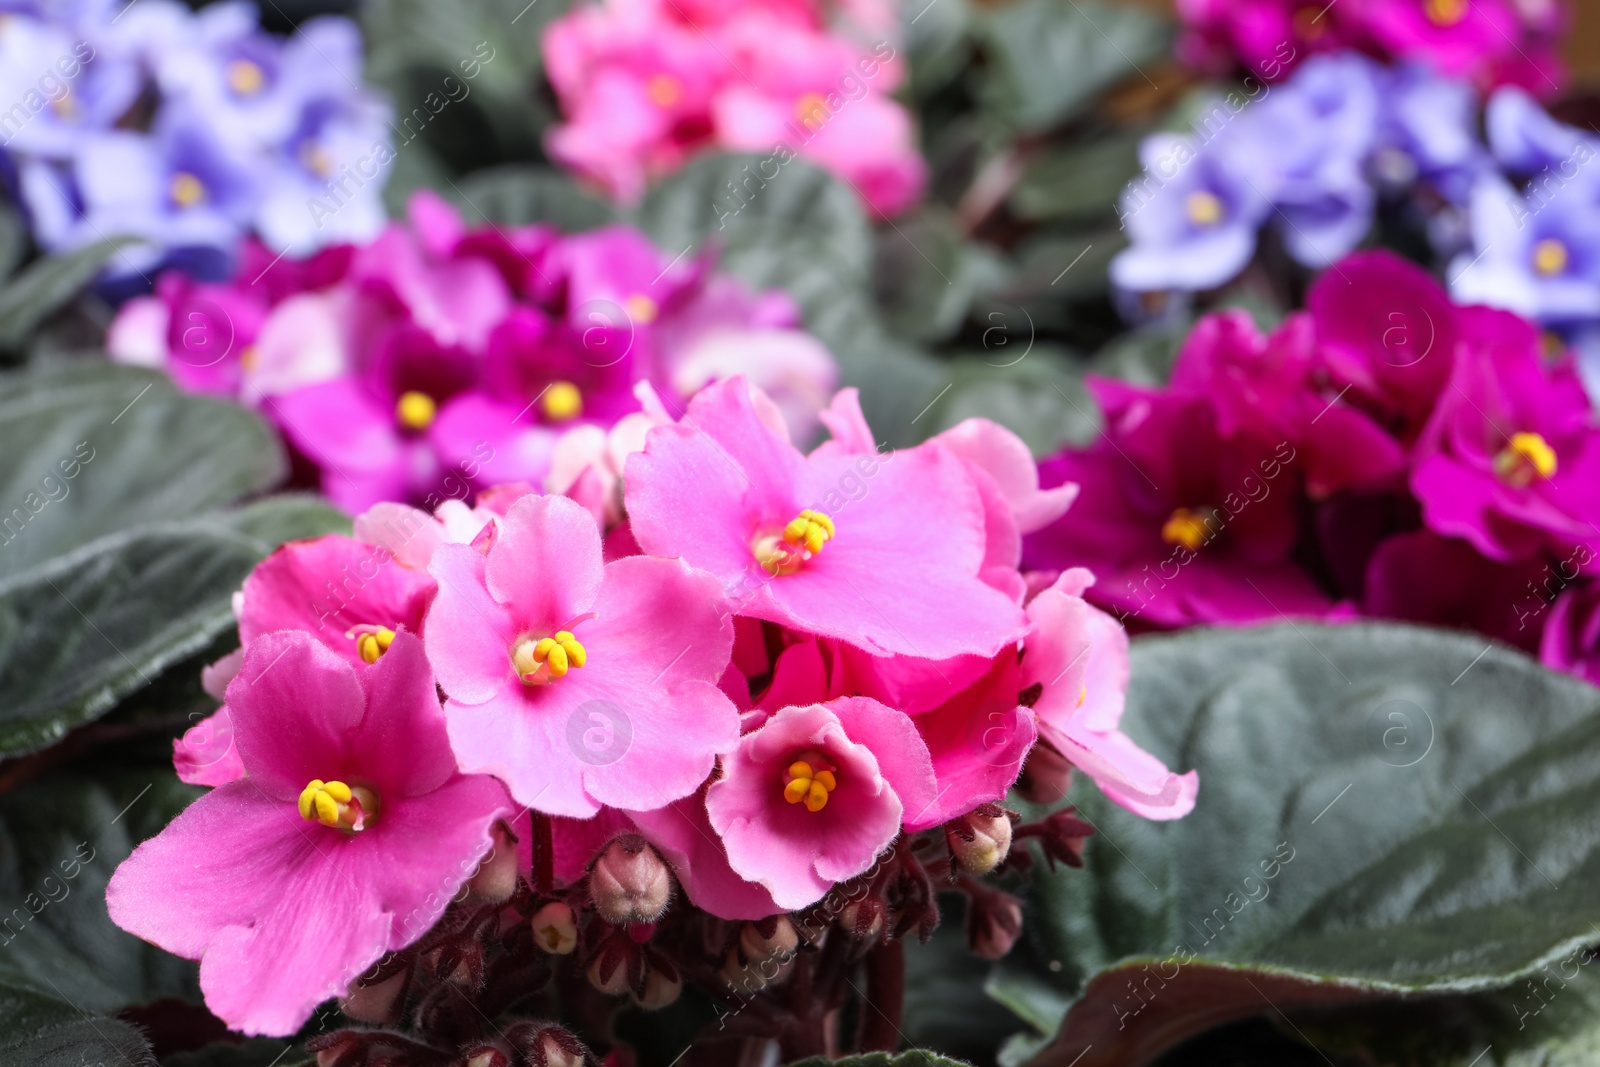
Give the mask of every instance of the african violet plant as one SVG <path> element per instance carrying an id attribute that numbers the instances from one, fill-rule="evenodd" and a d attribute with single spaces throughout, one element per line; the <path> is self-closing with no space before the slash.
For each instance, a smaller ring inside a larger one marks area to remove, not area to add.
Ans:
<path id="1" fill-rule="evenodd" d="M 58 1067 L 546 1067 L 847 1062 L 857 1067 L 1194 1063 L 1590 1064 L 1600 1043 L 1593 818 L 1600 737 L 1591 337 L 1597 312 L 1589 119 L 1554 55 L 1570 13 L 1555 2 L 1179 2 L 1175 27 L 1133 6 L 1033 0 L 454 3 L 375 0 L 341 13 L 139 2 L 15 5 L 0 16 L 7 207 L 0 219 L 0 661 L 0 1062 Z"/>

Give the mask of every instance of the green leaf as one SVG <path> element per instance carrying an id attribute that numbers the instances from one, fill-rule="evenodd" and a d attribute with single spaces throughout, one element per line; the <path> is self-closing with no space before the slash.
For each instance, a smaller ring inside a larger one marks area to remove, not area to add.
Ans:
<path id="1" fill-rule="evenodd" d="M 515 158 L 540 158 L 540 132 L 554 118 L 538 91 L 542 82 L 541 33 L 547 24 L 566 10 L 566 0 L 461 0 L 444 6 L 427 0 L 373 0 L 361 7 L 361 21 L 367 49 L 367 80 L 387 88 L 395 105 L 396 152 L 402 154 L 412 148 L 412 138 L 433 146 L 441 160 L 480 166 Z"/>
<path id="2" fill-rule="evenodd" d="M 829 253 L 826 265 L 864 279 L 871 268 L 872 235 L 855 192 L 848 185 L 801 159 L 781 163 L 777 156 L 750 153 L 709 155 L 695 160 L 651 189 L 633 219 L 669 255 L 703 247 L 709 238 L 719 247 L 731 249 L 758 244 L 793 247 L 798 243 Z M 792 264 L 794 270 L 805 270 L 806 264 Z"/>
<path id="3" fill-rule="evenodd" d="M 1169 48 L 1169 33 L 1163 21 L 1132 4 L 1110 6 L 1090 0 L 1025 0 L 990 11 L 981 29 L 990 62 L 980 95 L 996 114 L 1023 132 L 1041 132 L 1074 116 L 1108 88 L 1126 78 L 1148 78 L 1140 69 L 1158 61 Z"/>
<path id="4" fill-rule="evenodd" d="M 1141 172 L 1136 150 L 1141 137 L 1134 133 L 1116 133 L 1096 140 L 1053 147 L 1029 162 L 1010 198 L 1010 208 L 1019 218 L 1041 221 L 1101 222 L 1116 215 L 1118 199 L 1126 184 Z"/>
<path id="5" fill-rule="evenodd" d="M 0 899 L 10 911 L 0 915 L 0 988 L 65 1002 L 83 1013 L 108 1013 L 168 996 L 199 999 L 195 967 L 117 929 L 106 912 L 105 889 L 114 870 L 139 842 L 156 833 L 202 791 L 178 782 L 168 767 L 150 770 L 126 769 L 63 772 L 0 795 Z"/>
<path id="6" fill-rule="evenodd" d="M 1072 797 L 1100 833 L 1087 841 L 1085 869 L 1038 873 L 1034 949 L 1052 963 L 1047 981 L 1073 999 L 1060 1031 L 1037 1064 L 1145 1063 L 1182 1039 L 1224 1020 L 1385 996 L 1500 992 L 1600 938 L 1600 901 L 1591 890 L 1600 869 L 1600 692 L 1477 637 L 1385 624 L 1326 626 L 1304 623 L 1250 630 L 1203 630 L 1136 640 L 1125 730 L 1174 768 L 1200 770 L 1198 807 L 1184 820 L 1156 824 L 1128 814 L 1079 781 Z"/>
<path id="7" fill-rule="evenodd" d="M 1054 452 L 1064 443 L 1086 441 L 1095 434 L 1095 406 L 1083 387 L 1081 373 L 1064 350 L 1034 341 L 1024 321 L 1014 332 L 999 318 L 988 327 L 990 346 L 979 356 L 955 359 L 947 365 L 950 387 L 928 416 L 930 434 L 951 427 L 967 418 L 980 417 L 1000 423 L 1017 434 L 1040 457 Z"/>
<path id="8" fill-rule="evenodd" d="M 66 254 L 44 256 L 10 280 L 0 292 L 0 349 L 17 350 L 38 325 L 73 298 L 90 283 L 109 259 L 121 248 L 134 241 L 128 238 L 107 239 Z"/>
<path id="9" fill-rule="evenodd" d="M 974 298 L 980 293 L 1000 287 L 1005 277 L 998 252 L 965 240 L 947 211 L 928 205 L 878 233 L 874 275 L 875 293 L 889 328 L 904 336 L 927 342 L 941 341 L 954 334 L 966 317 Z"/>
<path id="10" fill-rule="evenodd" d="M 0 990 L 0 1015 L 5 1021 L 0 1024 L 0 1067 L 83 1067 L 87 1064 L 127 1067 L 154 1067 L 156 1062 L 148 1043 L 134 1027 L 117 1019 L 77 1015 L 69 1005 L 13 997 Z"/>
<path id="11" fill-rule="evenodd" d="M 164 997 L 199 998 L 195 967 L 117 929 L 106 912 L 105 888 L 113 871 L 139 841 L 157 832 L 200 791 L 177 782 L 167 767 L 149 773 L 124 767 L 59 774 L 0 795 L 0 900 L 9 911 L 0 914 L 0 1067 L 83 1067 L 84 1063 L 144 1067 L 155 1062 L 138 1030 L 105 1014 Z"/>
<path id="12" fill-rule="evenodd" d="M 0 283 L 10 277 L 26 256 L 29 244 L 27 229 L 20 215 L 10 204 L 0 201 Z"/>
<path id="13" fill-rule="evenodd" d="M 581 190 L 565 175 L 546 167 L 521 164 L 512 164 L 474 173 L 444 191 L 448 199 L 455 201 L 469 224 L 489 222 L 504 226 L 521 226 L 536 223 L 549 223 L 568 233 L 592 229 L 613 222 L 616 214 L 610 205 Z"/>
<path id="14" fill-rule="evenodd" d="M 0 753 L 15 755 L 53 744 L 71 728 L 91 720 L 158 675 L 162 669 L 202 649 L 233 623 L 229 599 L 265 552 L 261 541 L 199 523 L 144 527 L 109 536 L 0 582 L 0 686 L 8 695 L 0 710 Z"/>
<path id="15" fill-rule="evenodd" d="M 58 371 L 0 375 L 0 582 L 98 538 L 142 524 L 178 520 L 206 512 L 277 483 L 286 470 L 282 449 L 272 431 L 255 415 L 233 403 L 178 393 L 164 374 L 100 363 Z"/>
<path id="16" fill-rule="evenodd" d="M 961 1061 L 952 1059 L 921 1049 L 916 1049 L 896 1054 L 878 1052 L 849 1056 L 837 1059 L 822 1057 L 813 1057 L 791 1063 L 789 1067 L 968 1067 Z"/>
<path id="17" fill-rule="evenodd" d="M 967 0 L 901 0 L 899 5 L 909 69 L 909 93 L 915 100 L 924 100 L 956 78 L 970 62 L 974 45 L 972 39 L 973 16 Z"/>

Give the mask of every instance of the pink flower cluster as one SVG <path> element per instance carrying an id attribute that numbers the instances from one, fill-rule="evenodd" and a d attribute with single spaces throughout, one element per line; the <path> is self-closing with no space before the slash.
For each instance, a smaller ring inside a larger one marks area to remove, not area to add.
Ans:
<path id="1" fill-rule="evenodd" d="M 874 0 L 857 0 L 830 11 L 831 24 L 816 0 L 784 0 L 675 2 L 671 0 L 604 0 L 580 5 L 548 26 L 543 41 L 546 70 L 567 120 L 547 135 L 550 155 L 626 203 L 639 199 L 649 179 L 674 170 L 696 153 L 715 149 L 769 153 L 729 196 L 731 213 L 798 155 L 826 169 L 853 186 L 865 204 L 883 215 L 894 215 L 916 200 L 927 178 L 910 113 L 891 98 L 904 73 L 890 36 L 895 22 L 893 9 Z"/>
<path id="2" fill-rule="evenodd" d="M 390 503 L 360 516 L 354 534 L 287 544 L 257 568 L 235 601 L 242 649 L 207 672 L 227 704 L 174 745 L 181 777 L 215 787 L 120 867 L 107 893 L 112 917 L 124 928 L 201 963 L 201 983 L 211 1008 L 237 1030 L 287 1034 L 386 954 L 421 936 L 458 892 L 511 894 L 504 872 L 484 859 L 532 809 L 551 837 L 540 881 L 588 879 L 599 923 L 632 924 L 616 952 L 636 952 L 668 900 L 664 859 L 691 906 L 723 919 L 758 920 L 814 905 L 836 885 L 865 874 L 902 835 L 945 825 L 958 860 L 983 871 L 1004 860 L 1012 837 L 996 807 L 1027 766 L 1031 791 L 1060 797 L 1070 762 L 1120 805 L 1154 820 L 1182 817 L 1196 802 L 1197 774 L 1175 774 L 1118 730 L 1128 678 L 1127 633 L 1083 599 L 1091 574 L 1021 571 L 1022 534 L 1053 523 L 1074 499 L 1074 486 L 1041 489 L 1027 448 L 999 425 L 972 419 L 911 450 L 881 451 L 849 389 L 822 414 L 832 438 L 808 453 L 796 449 L 773 399 L 736 377 L 701 389 L 681 419 L 660 418 L 623 457 L 625 518 L 512 486 L 429 514 Z M 572 951 L 571 910 L 534 900 L 525 908 L 549 952 Z M 601 948 L 590 980 L 609 991 L 612 965 Z M 656 999 L 641 977 L 635 995 Z"/>
<path id="3" fill-rule="evenodd" d="M 1190 65 L 1221 74 L 1238 65 L 1269 81 L 1275 81 L 1300 58 L 1313 53 L 1355 48 L 1378 57 L 1421 63 L 1444 75 L 1474 80 L 1483 91 L 1501 85 L 1518 85 L 1544 98 L 1559 92 L 1565 73 L 1558 49 L 1572 14 L 1563 0 L 1342 0 L 1332 4 L 1308 0 L 1177 0 L 1177 10 L 1186 27 L 1178 53 Z"/>
<path id="4" fill-rule="evenodd" d="M 453 207 L 426 190 L 412 198 L 408 225 L 393 224 L 368 246 L 335 246 L 305 260 L 275 259 L 259 244 L 246 246 L 239 276 L 226 284 L 201 283 L 176 270 L 159 278 L 156 295 L 127 302 L 112 325 L 107 346 L 116 360 L 165 368 L 186 389 L 229 396 L 262 409 L 319 477 L 323 493 L 353 512 L 387 500 L 434 507 L 493 484 L 523 481 L 539 486 L 574 475 L 573 455 L 587 456 L 621 420 L 644 418 L 634 387 L 648 382 L 665 402 L 677 405 L 709 381 L 744 373 L 772 394 L 797 434 L 809 434 L 836 383 L 836 366 L 824 346 L 801 329 L 798 307 L 778 289 L 756 294 L 703 258 L 670 261 L 639 232 L 619 226 L 567 236 L 546 225 L 466 227 Z"/>
<path id="5" fill-rule="evenodd" d="M 1155 390 L 1102 379 L 1090 385 L 1105 414 L 1106 435 L 1093 447 L 1064 452 L 1041 463 L 1041 482 L 1081 487 L 1071 514 L 1030 537 L 1024 558 L 1032 567 L 1087 565 L 1102 579 L 1087 596 L 1129 624 L 1143 629 L 1268 621 L 1287 617 L 1386 617 L 1476 630 L 1540 654 L 1548 664 L 1600 682 L 1596 563 L 1600 547 L 1600 429 L 1569 352 L 1531 323 L 1505 311 L 1452 304 L 1441 285 L 1422 269 L 1382 251 L 1357 254 L 1335 265 L 1314 283 L 1304 310 L 1264 336 L 1243 311 L 1203 317 L 1181 350 L 1169 386 Z"/>

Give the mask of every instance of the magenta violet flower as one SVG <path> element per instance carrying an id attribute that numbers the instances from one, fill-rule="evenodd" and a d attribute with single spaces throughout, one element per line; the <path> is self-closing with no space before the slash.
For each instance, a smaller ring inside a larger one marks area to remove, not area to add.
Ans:
<path id="1" fill-rule="evenodd" d="M 1526 557 L 1544 547 L 1561 553 L 1574 545 L 1600 546 L 1600 431 L 1594 426 L 1593 410 L 1569 356 L 1550 364 L 1543 358 L 1540 334 L 1532 324 L 1507 312 L 1475 307 L 1460 310 L 1464 340 L 1451 378 L 1419 442 L 1410 486 L 1422 505 L 1425 524 L 1443 535 L 1463 538 L 1490 559 L 1509 561 Z"/>
<path id="2" fill-rule="evenodd" d="M 823 449 L 804 455 L 760 415 L 742 378 L 716 383 L 697 394 L 680 424 L 651 429 L 643 452 L 628 457 L 625 473 L 625 501 L 635 539 L 651 555 L 677 557 L 716 576 L 743 614 L 854 643 L 873 652 L 941 659 L 964 653 L 990 655 L 1021 637 L 1026 621 L 1010 596 L 985 584 L 980 574 L 986 558 L 984 502 L 961 460 L 935 445 L 870 458 Z"/>
<path id="3" fill-rule="evenodd" d="M 437 548 L 429 568 L 441 588 L 429 615 L 426 647 L 445 693 L 451 744 L 464 769 L 499 775 L 519 802 L 551 814 L 588 817 L 605 805 L 630 810 L 654 809 L 693 792 L 711 771 L 716 752 L 730 750 L 738 735 L 738 713 L 716 684 L 729 661 L 733 632 L 716 580 L 681 561 L 632 556 L 602 564 L 600 529 L 585 508 L 563 497 L 528 495 L 512 503 L 488 552 L 451 543 Z"/>
<path id="4" fill-rule="evenodd" d="M 340 994 L 386 952 L 402 948 L 432 926 L 490 846 L 493 823 L 515 813 L 503 786 L 491 777 L 459 774 L 449 747 L 433 678 L 419 638 L 401 633 L 376 665 L 362 672 L 304 632 L 286 631 L 263 636 L 248 649 L 241 672 L 228 688 L 234 738 L 248 775 L 201 796 L 156 837 L 142 844 L 116 871 L 106 891 L 110 915 L 119 926 L 180 956 L 201 960 L 200 984 L 209 1008 L 233 1029 L 249 1034 L 288 1035 L 299 1029 L 321 1001 Z"/>
<path id="5" fill-rule="evenodd" d="M 1202 622 L 1237 624 L 1289 615 L 1321 615 L 1330 606 L 1327 597 L 1290 555 L 1298 538 L 1296 450 L 1292 443 L 1242 430 L 1224 438 L 1216 406 L 1206 393 L 1152 390 L 1106 379 L 1090 379 L 1090 389 L 1105 413 L 1106 429 L 1094 446 L 1063 452 L 1040 463 L 1043 483 L 1077 482 L 1080 493 L 1068 514 L 1025 540 L 1025 563 L 1040 570 L 1085 565 L 1099 577 L 1090 598 L 1125 619 L 1132 614 L 1155 626 L 1179 626 Z"/>
<path id="6" fill-rule="evenodd" d="M 879 853 L 899 834 L 903 813 L 915 813 L 937 795 L 931 760 L 909 717 L 868 698 L 846 697 L 823 704 L 784 708 L 742 738 L 722 764 L 722 776 L 707 789 L 706 806 L 712 826 L 721 837 L 733 870 L 766 888 L 779 906 L 791 911 L 815 903 L 837 883 L 865 872 Z"/>

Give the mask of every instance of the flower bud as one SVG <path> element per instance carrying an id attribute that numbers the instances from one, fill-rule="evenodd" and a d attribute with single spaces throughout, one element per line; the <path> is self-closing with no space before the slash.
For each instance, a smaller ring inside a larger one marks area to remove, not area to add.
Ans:
<path id="1" fill-rule="evenodd" d="M 363 1045 L 360 1032 L 345 1030 L 329 1034 L 318 1035 L 307 1041 L 307 1050 L 313 1053 L 318 1067 L 339 1067 L 344 1064 L 359 1062 Z"/>
<path id="2" fill-rule="evenodd" d="M 969 873 L 977 875 L 987 874 L 998 866 L 1010 851 L 1012 840 L 1012 827 L 1010 819 L 1004 810 L 992 803 L 981 805 L 971 812 L 948 822 L 945 827 L 946 839 L 956 864 Z"/>
<path id="3" fill-rule="evenodd" d="M 518 877 L 518 859 L 515 846 L 516 840 L 503 820 L 495 823 L 492 833 L 493 843 L 491 852 L 483 858 L 467 886 L 471 893 L 486 903 L 499 904 L 508 901 L 516 889 Z"/>
<path id="4" fill-rule="evenodd" d="M 770 959 L 790 956 L 797 950 L 799 938 L 793 925 L 786 916 L 778 915 L 745 924 L 740 933 L 739 946 L 745 958 L 753 963 L 760 963 Z"/>
<path id="5" fill-rule="evenodd" d="M 663 960 L 657 959 L 651 961 L 645 978 L 643 994 L 634 996 L 635 1003 L 647 1010 L 657 1010 L 673 1003 L 678 999 L 682 991 L 682 981 L 675 968 Z"/>
<path id="6" fill-rule="evenodd" d="M 984 959 L 997 960 L 1009 953 L 1020 935 L 1022 923 L 1022 911 L 1020 901 L 1008 894 L 998 891 L 990 891 L 970 898 L 967 913 L 966 932 L 970 951 Z"/>
<path id="7" fill-rule="evenodd" d="M 1055 804 L 1065 797 L 1070 787 L 1072 768 L 1066 758 L 1047 741 L 1042 739 L 1031 750 L 1015 787 L 1019 796 L 1030 802 L 1038 804 Z"/>
<path id="8" fill-rule="evenodd" d="M 619 995 L 632 990 L 641 983 L 644 964 L 642 949 L 624 935 L 613 935 L 603 941 L 588 966 L 587 975 L 591 984 L 599 991 L 611 995 Z"/>
<path id="9" fill-rule="evenodd" d="M 588 1050 L 576 1036 L 561 1026 L 549 1023 L 525 1022 L 513 1025 L 504 1036 L 519 1053 L 518 1067 L 582 1067 L 589 1056 Z"/>
<path id="10" fill-rule="evenodd" d="M 399 1001 L 410 973 L 407 968 L 381 981 L 370 984 L 352 984 L 346 997 L 340 1001 L 340 1008 L 346 1016 L 357 1021 L 380 1025 L 391 1023 L 397 1019 Z"/>
<path id="11" fill-rule="evenodd" d="M 596 909 L 603 919 L 616 924 L 653 922 L 661 916 L 670 900 L 672 881 L 668 868 L 644 838 L 637 834 L 624 834 L 612 841 L 594 861 L 589 874 L 590 895 Z"/>
<path id="12" fill-rule="evenodd" d="M 509 1058 L 504 1051 L 493 1045 L 471 1046 L 463 1052 L 464 1067 L 509 1067 Z"/>
<path id="13" fill-rule="evenodd" d="M 552 901 L 537 910 L 530 921 L 534 939 L 540 949 L 554 955 L 567 955 L 576 949 L 578 934 L 575 917 L 570 907 L 562 901 Z"/>
<path id="14" fill-rule="evenodd" d="M 872 896 L 864 896 L 860 899 L 852 901 L 844 907 L 839 916 L 839 924 L 855 938 L 862 941 L 874 940 L 883 932 L 886 916 L 886 907 L 882 901 Z"/>

